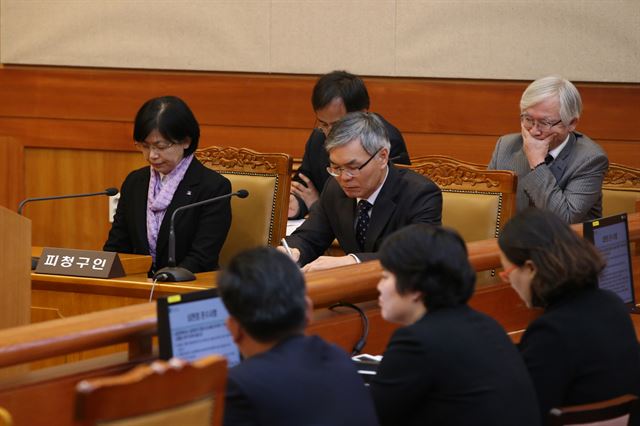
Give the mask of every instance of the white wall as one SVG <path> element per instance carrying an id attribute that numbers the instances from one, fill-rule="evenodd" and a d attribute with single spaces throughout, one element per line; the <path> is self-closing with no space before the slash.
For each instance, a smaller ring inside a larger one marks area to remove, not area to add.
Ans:
<path id="1" fill-rule="evenodd" d="M 0 62 L 7 64 L 30 64 L 76 66 L 318 74 L 334 69 L 344 69 L 364 75 L 499 79 L 532 79 L 555 72 L 575 81 L 640 82 L 640 0 L 217 0 L 84 0 L 0 0 Z"/>

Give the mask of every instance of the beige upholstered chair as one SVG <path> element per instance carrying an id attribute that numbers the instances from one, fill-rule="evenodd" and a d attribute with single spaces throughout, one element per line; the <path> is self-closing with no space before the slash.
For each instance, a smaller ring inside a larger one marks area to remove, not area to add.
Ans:
<path id="1" fill-rule="evenodd" d="M 486 166 L 462 161 L 447 156 L 435 155 L 411 158 L 412 166 L 396 165 L 400 168 L 408 168 L 429 178 L 441 188 L 443 197 L 442 225 L 457 230 L 466 242 L 497 238 L 501 229 L 516 210 L 516 199 L 517 177 L 513 171 L 486 170 Z M 477 287 L 499 282 L 494 270 L 477 273 Z"/>
<path id="2" fill-rule="evenodd" d="M 628 394 L 609 400 L 593 403 L 567 407 L 553 408 L 549 415 L 549 424 L 553 426 L 575 425 L 592 426 L 625 426 L 633 424 L 632 420 L 638 415 L 638 396 Z"/>
<path id="3" fill-rule="evenodd" d="M 224 393 L 226 385 L 227 373 L 226 359 L 218 355 L 207 357 L 189 364 L 175 365 L 171 362 L 157 361 L 150 365 L 140 365 L 125 374 L 91 379 L 80 382 L 76 387 L 76 420 L 83 426 L 95 425 L 108 426 L 165 426 L 174 425 L 207 426 L 221 425 L 223 418 Z"/>
<path id="4" fill-rule="evenodd" d="M 488 170 L 483 166 L 461 161 L 450 157 L 437 155 L 431 155 L 411 159 L 413 165 L 409 166 L 398 165 L 397 167 L 408 168 L 429 178 L 440 187 L 443 193 L 443 208 L 442 217 L 443 225 L 456 229 L 467 242 L 488 239 L 497 237 L 501 229 L 507 221 L 515 212 L 517 177 L 513 171 L 504 171 Z"/>
<path id="5" fill-rule="evenodd" d="M 220 254 L 220 265 L 226 265 L 232 256 L 244 249 L 266 245 L 276 246 L 285 235 L 286 229 L 292 161 L 288 154 L 274 153 L 260 153 L 249 149 L 241 148 L 212 146 L 196 151 L 195 155 L 204 165 L 222 174 L 231 181 L 233 191 L 246 188 L 250 195 L 244 199 L 232 198 L 232 222 L 229 234 Z"/>
<path id="6" fill-rule="evenodd" d="M 635 212 L 636 205 L 636 201 L 640 199 L 640 169 L 638 169 L 614 163 L 610 163 L 609 168 L 605 176 L 603 184 L 603 217 L 605 217 L 624 212 L 629 213 Z"/>

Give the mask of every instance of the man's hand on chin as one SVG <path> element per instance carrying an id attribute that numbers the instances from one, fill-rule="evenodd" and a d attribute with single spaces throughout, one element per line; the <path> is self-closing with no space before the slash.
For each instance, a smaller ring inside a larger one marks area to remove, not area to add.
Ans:
<path id="1" fill-rule="evenodd" d="M 538 139 L 530 133 L 531 132 L 522 126 L 521 128 L 523 139 L 523 149 L 529 163 L 530 168 L 533 168 L 544 161 L 550 147 L 551 135 L 544 139 Z"/>
<path id="2" fill-rule="evenodd" d="M 302 268 L 303 272 L 315 271 L 339 267 L 349 265 L 355 264 L 357 263 L 353 256 L 346 255 L 346 256 L 335 257 L 333 256 L 321 256 L 314 261 L 306 265 Z"/>

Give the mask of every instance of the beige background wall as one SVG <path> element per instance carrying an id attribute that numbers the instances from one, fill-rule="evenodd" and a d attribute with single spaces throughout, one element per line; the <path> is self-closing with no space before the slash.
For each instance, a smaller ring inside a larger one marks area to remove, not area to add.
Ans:
<path id="1" fill-rule="evenodd" d="M 558 73 L 577 81 L 640 82 L 640 0 L 322 0 L 210 0 L 206 1 L 118 0 L 0 0 L 0 61 L 9 64 L 40 64 L 103 67 L 294 73 L 320 73 L 340 67 L 364 75 L 530 80 L 548 73 Z"/>

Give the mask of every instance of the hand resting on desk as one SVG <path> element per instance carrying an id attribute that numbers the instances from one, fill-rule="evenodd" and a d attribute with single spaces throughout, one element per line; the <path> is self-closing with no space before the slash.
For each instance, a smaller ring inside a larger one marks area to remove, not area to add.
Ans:
<path id="1" fill-rule="evenodd" d="M 348 265 L 352 265 L 357 263 L 354 257 L 349 255 L 336 257 L 337 256 L 321 256 L 312 262 L 305 265 L 302 269 L 303 272 L 315 271 L 334 268 Z"/>
<path id="2" fill-rule="evenodd" d="M 303 272 L 315 271 L 333 268 L 343 266 L 355 264 L 357 263 L 353 256 L 345 255 L 347 256 L 321 256 L 314 261 L 307 264 L 302 268 Z M 277 249 L 282 252 L 289 255 L 295 262 L 298 262 L 300 258 L 300 250 L 292 247 L 288 250 L 283 246 L 278 246 Z"/>

